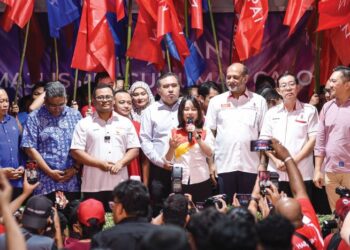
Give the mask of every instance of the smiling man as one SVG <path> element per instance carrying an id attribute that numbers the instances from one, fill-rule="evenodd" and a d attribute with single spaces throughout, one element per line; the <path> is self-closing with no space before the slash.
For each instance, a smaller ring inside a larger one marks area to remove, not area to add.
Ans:
<path id="1" fill-rule="evenodd" d="M 64 191 L 69 200 L 80 198 L 80 189 L 77 176 L 78 170 L 78 166 L 69 154 L 69 151 L 73 133 L 75 126 L 81 118 L 80 113 L 76 110 L 66 106 L 67 99 L 65 87 L 59 82 L 49 82 L 45 88 L 46 93 L 44 105 L 39 109 L 32 112 L 29 116 L 24 128 L 21 146 L 30 158 L 37 161 L 39 168 L 39 180 L 41 184 L 34 192 L 36 194 L 42 194 L 47 195 L 51 200 L 55 200 L 55 191 Z"/>
<path id="2" fill-rule="evenodd" d="M 318 113 L 316 108 L 309 104 L 300 102 L 297 97 L 300 90 L 300 86 L 296 77 L 290 73 L 285 73 L 278 78 L 277 83 L 277 90 L 283 99 L 282 103 L 268 110 L 266 114 L 260 136 L 260 139 L 267 139 L 276 138 L 288 149 L 292 156 L 300 171 L 307 190 L 308 196 L 312 198 L 313 174 L 314 169 L 313 158 L 313 149 L 315 144 L 318 122 Z M 266 152 L 270 159 L 269 166 L 273 170 L 279 172 L 279 189 L 283 191 L 290 197 L 292 196 L 289 183 L 289 179 L 285 167 L 285 163 L 278 159 L 271 153 Z"/>
<path id="3" fill-rule="evenodd" d="M 228 197 L 232 197 L 234 193 L 250 193 L 255 183 L 259 161 L 259 154 L 256 152 L 250 152 L 250 141 L 257 139 L 260 131 L 265 113 L 267 109 L 267 105 L 264 98 L 248 90 L 246 86 L 248 79 L 248 70 L 246 66 L 240 63 L 234 63 L 228 67 L 226 77 L 226 85 L 229 91 L 216 96 L 210 100 L 205 122 L 205 126 L 213 130 L 216 135 L 215 150 L 215 162 L 219 176 L 219 186 L 221 193 L 226 193 Z"/>
<path id="4" fill-rule="evenodd" d="M 84 199 L 92 198 L 101 201 L 108 212 L 110 210 L 108 203 L 112 198 L 112 189 L 119 183 L 128 179 L 128 174 L 126 166 L 135 158 L 138 156 L 140 144 L 134 127 L 130 119 L 122 116 L 113 111 L 114 107 L 113 87 L 104 84 L 100 84 L 93 90 L 93 101 L 96 111 L 92 115 L 81 120 L 77 125 L 74 132 L 71 148 L 71 153 L 73 157 L 84 165 L 82 176 L 82 189 Z"/>

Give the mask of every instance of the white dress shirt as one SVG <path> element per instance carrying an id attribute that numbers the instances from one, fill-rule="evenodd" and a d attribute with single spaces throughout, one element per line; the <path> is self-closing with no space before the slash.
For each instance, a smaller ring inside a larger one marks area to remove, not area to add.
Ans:
<path id="1" fill-rule="evenodd" d="M 259 163 L 259 154 L 256 152 L 250 152 L 250 141 L 258 139 L 259 134 L 267 107 L 266 102 L 264 98 L 246 89 L 244 93 L 237 99 L 232 97 L 229 91 L 214 97 L 210 100 L 205 122 L 205 127 L 209 128 L 213 130 L 217 130 L 215 145 L 215 162 L 218 173 L 226 173 L 236 171 L 240 171 L 248 173 L 257 173 L 257 167 Z"/>
<path id="2" fill-rule="evenodd" d="M 273 137 L 280 141 L 289 151 L 292 157 L 299 153 L 305 144 L 307 143 L 311 136 L 316 136 L 318 125 L 318 113 L 315 107 L 309 104 L 303 103 L 297 100 L 294 111 L 288 112 L 285 108 L 283 103 L 280 104 L 268 110 L 265 117 L 260 135 L 260 139 L 269 139 Z M 312 151 L 307 157 L 303 159 L 297 164 L 304 180 L 312 180 L 314 171 L 313 154 Z M 280 176 L 279 181 L 289 181 L 287 173 L 283 171 L 277 171 Z M 274 169 L 276 172 L 276 166 L 271 159 L 269 162 L 269 170 Z"/>
<path id="3" fill-rule="evenodd" d="M 106 121 L 99 118 L 97 112 L 94 112 L 92 116 L 88 116 L 78 122 L 73 135 L 71 149 L 77 149 L 85 151 L 92 157 L 105 161 L 116 162 L 124 157 L 127 149 L 140 147 L 139 140 L 134 126 L 129 119 L 114 112 L 110 118 Z M 128 179 L 127 167 L 123 167 L 117 174 L 111 174 L 95 167 L 84 165 L 82 176 L 82 181 L 81 192 L 92 192 L 109 191 L 113 190 L 116 185 L 121 182 Z"/>
<path id="4" fill-rule="evenodd" d="M 162 168 L 164 164 L 162 157 L 164 154 L 166 146 L 169 142 L 168 141 L 168 135 L 172 128 L 178 126 L 178 120 L 177 116 L 180 99 L 172 106 L 165 105 L 162 100 L 156 102 L 150 105 L 143 113 L 141 119 L 141 126 L 140 133 L 141 147 L 143 152 L 152 163 Z"/>

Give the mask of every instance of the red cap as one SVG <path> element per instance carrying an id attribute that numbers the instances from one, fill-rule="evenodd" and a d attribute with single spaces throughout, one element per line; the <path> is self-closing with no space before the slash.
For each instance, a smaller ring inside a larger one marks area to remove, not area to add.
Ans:
<path id="1" fill-rule="evenodd" d="M 350 198 L 348 197 L 344 197 L 339 199 L 338 199 L 336 203 L 335 212 L 339 217 L 342 221 L 344 220 L 347 214 L 350 210 Z"/>
<path id="2" fill-rule="evenodd" d="M 100 224 L 101 224 L 105 222 L 105 212 L 103 204 L 99 201 L 94 199 L 88 199 L 80 203 L 77 211 L 78 217 L 79 222 L 85 225 L 86 226 L 90 226 L 90 225 L 87 220 L 94 218 L 98 220 Z"/>

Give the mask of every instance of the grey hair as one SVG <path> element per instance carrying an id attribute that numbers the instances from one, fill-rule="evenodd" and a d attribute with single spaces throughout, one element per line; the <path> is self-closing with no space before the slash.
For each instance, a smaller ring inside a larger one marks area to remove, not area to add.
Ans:
<path id="1" fill-rule="evenodd" d="M 350 67 L 348 67 L 340 65 L 333 69 L 333 72 L 341 72 L 343 76 L 343 79 L 346 81 L 350 81 Z"/>
<path id="2" fill-rule="evenodd" d="M 50 82 L 46 84 L 45 89 L 46 95 L 45 93 L 45 98 L 60 97 L 67 97 L 66 90 L 64 86 L 61 82 L 57 81 L 53 82 Z"/>

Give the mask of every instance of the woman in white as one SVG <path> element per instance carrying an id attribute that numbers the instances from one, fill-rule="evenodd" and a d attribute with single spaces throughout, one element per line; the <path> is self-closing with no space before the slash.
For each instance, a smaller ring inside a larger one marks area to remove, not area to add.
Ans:
<path id="1" fill-rule="evenodd" d="M 154 97 L 147 83 L 141 81 L 137 81 L 132 84 L 132 85 L 129 91 L 130 95 L 131 95 L 132 99 L 133 108 L 131 113 L 132 119 L 133 120 L 139 122 L 141 121 L 141 116 L 144 109 L 154 102 Z"/>
<path id="2" fill-rule="evenodd" d="M 183 193 L 190 193 L 194 202 L 202 202 L 213 194 L 212 192 L 209 167 L 207 163 L 207 158 L 212 156 L 214 144 L 214 138 L 212 132 L 203 128 L 204 121 L 199 102 L 194 97 L 186 96 L 182 100 L 179 106 L 178 113 L 178 120 L 179 124 L 177 128 L 172 129 L 169 141 L 169 148 L 166 150 L 165 161 L 171 162 L 175 166 L 179 166 L 183 169 L 182 180 L 182 184 Z"/>

